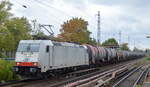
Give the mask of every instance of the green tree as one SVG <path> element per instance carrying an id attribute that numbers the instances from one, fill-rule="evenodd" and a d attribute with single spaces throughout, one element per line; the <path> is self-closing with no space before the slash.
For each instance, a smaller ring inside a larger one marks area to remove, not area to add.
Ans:
<path id="1" fill-rule="evenodd" d="M 111 38 L 107 40 L 102 43 L 102 46 L 119 46 L 117 41 L 113 38 Z"/>
<path id="2" fill-rule="evenodd" d="M 9 12 L 11 9 L 12 4 L 6 1 L 0 1 L 0 27 L 6 20 L 10 19 L 9 18 L 12 14 Z"/>
<path id="3" fill-rule="evenodd" d="M 6 26 L 5 25 L 6 21 L 8 21 L 12 15 L 9 11 L 10 11 L 12 4 L 6 1 L 0 1 L 0 55 L 2 55 L 1 52 L 4 51 L 11 49 L 13 49 L 13 43 L 14 45 L 13 40 L 13 38 L 11 34 L 8 30 Z"/>
<path id="4" fill-rule="evenodd" d="M 123 43 L 121 46 L 121 50 L 128 50 L 126 51 L 130 50 L 128 46 L 128 43 Z"/>
<path id="5" fill-rule="evenodd" d="M 12 34 L 8 31 L 7 27 L 3 26 L 2 28 L 1 26 L 0 33 L 0 47 L 1 51 L 8 51 L 16 49 L 15 48 L 15 42 L 13 41 L 15 41 Z"/>
<path id="6" fill-rule="evenodd" d="M 27 39 L 31 39 L 32 38 L 30 34 L 31 30 L 31 27 L 27 19 L 23 17 L 21 18 L 13 18 L 10 20 L 6 22 L 6 26 L 9 32 L 11 33 L 15 40 L 15 46 L 17 46 L 19 41 L 23 39 L 23 40 Z"/>
<path id="7" fill-rule="evenodd" d="M 87 30 L 88 22 L 84 20 L 81 18 L 72 18 L 72 19 L 67 21 L 66 23 L 65 21 L 63 25 L 61 25 L 61 31 L 60 29 L 61 34 L 58 35 L 58 38 L 62 39 L 64 41 L 72 42 L 76 42 L 82 44 L 83 43 L 87 43 L 91 40 L 90 35 L 91 32 L 90 32 Z"/>
<path id="8" fill-rule="evenodd" d="M 31 29 L 30 25 L 27 19 L 23 17 L 21 18 L 13 17 L 11 13 L 10 12 L 12 4 L 6 1 L 0 1 L 0 51 L 0 55 L 2 55 L 1 53 L 8 52 L 10 52 L 15 51 L 19 41 L 23 39 L 31 39 L 31 34 L 30 36 Z"/>
<path id="9" fill-rule="evenodd" d="M 88 43 L 89 44 L 93 45 L 97 45 L 96 39 L 92 38 L 91 37 Z"/>

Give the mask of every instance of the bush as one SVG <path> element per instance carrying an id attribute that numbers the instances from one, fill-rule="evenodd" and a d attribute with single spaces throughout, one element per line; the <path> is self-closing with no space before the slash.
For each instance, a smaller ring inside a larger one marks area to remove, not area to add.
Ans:
<path id="1" fill-rule="evenodd" d="M 0 58 L 7 58 L 7 56 L 1 53 L 0 54 Z"/>
<path id="2" fill-rule="evenodd" d="M 16 79 L 16 76 L 13 71 L 13 67 L 15 63 L 14 61 L 7 61 L 0 59 L 0 82 L 3 82 L 12 80 Z"/>
<path id="3" fill-rule="evenodd" d="M 145 58 L 148 60 L 150 60 L 150 57 Z"/>

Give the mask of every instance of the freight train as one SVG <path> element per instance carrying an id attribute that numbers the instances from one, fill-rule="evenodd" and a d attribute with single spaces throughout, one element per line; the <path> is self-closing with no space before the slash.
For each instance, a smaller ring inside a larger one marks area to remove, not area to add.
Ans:
<path id="1" fill-rule="evenodd" d="M 28 74 L 31 75 L 36 75 L 41 74 L 45 75 L 48 74 L 54 74 L 62 72 L 67 72 L 76 70 L 98 66 L 102 65 L 106 63 L 115 63 L 128 60 L 140 58 L 146 55 L 144 54 L 146 53 L 128 51 L 116 50 L 114 49 L 97 46 L 93 46 L 88 44 L 81 45 L 72 43 L 63 42 L 59 42 L 48 40 L 21 40 L 19 43 L 16 54 L 16 56 L 15 60 L 16 64 L 14 67 L 14 71 L 19 74 L 24 75 Z"/>

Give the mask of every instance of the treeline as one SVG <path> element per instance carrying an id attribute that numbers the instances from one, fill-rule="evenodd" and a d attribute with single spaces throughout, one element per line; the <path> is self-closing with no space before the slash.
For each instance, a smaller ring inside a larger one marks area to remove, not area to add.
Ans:
<path id="1" fill-rule="evenodd" d="M 23 39 L 32 39 L 32 37 L 30 33 L 31 32 L 31 28 L 29 23 L 28 20 L 24 17 L 18 18 L 20 17 L 14 17 L 13 14 L 10 13 L 11 8 L 12 4 L 10 2 L 4 1 L 0 1 L 0 78 L 0 82 L 3 82 L 17 79 L 18 78 L 16 74 L 13 71 L 13 67 L 15 64 L 15 62 L 13 61 L 6 61 L 2 59 L 1 58 L 9 57 L 13 57 L 15 56 L 15 52 L 17 48 L 18 42 Z"/>
<path id="2" fill-rule="evenodd" d="M 14 17 L 13 14 L 10 13 L 11 8 L 12 4 L 9 2 L 5 1 L 1 1 L 0 4 L 0 57 L 7 57 L 5 56 L 9 53 L 11 53 L 13 54 L 9 54 L 12 55 L 14 54 L 12 53 L 16 51 L 16 47 L 17 47 L 19 41 L 23 39 L 30 39 L 32 38 L 30 33 L 31 31 L 31 27 L 27 19 L 24 17 L 18 18 L 20 17 Z"/>
<path id="3" fill-rule="evenodd" d="M 23 39 L 32 39 L 31 31 L 32 31 L 31 27 L 28 21 L 25 17 L 14 17 L 12 13 L 10 13 L 10 12 L 12 5 L 10 2 L 4 1 L 0 1 L 0 83 L 2 82 L 6 82 L 7 81 L 19 79 L 19 75 L 18 77 L 13 71 L 13 67 L 15 64 L 15 62 L 13 61 L 6 61 L 2 59 L 1 58 L 9 57 L 13 57 L 15 56 L 15 52 L 17 48 L 18 42 Z"/>

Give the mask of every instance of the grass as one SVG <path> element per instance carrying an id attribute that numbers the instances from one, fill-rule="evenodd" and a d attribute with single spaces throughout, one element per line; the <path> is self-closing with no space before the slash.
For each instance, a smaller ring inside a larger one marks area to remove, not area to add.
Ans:
<path id="1" fill-rule="evenodd" d="M 145 60 L 150 60 L 150 56 L 145 58 L 147 59 Z"/>
<path id="2" fill-rule="evenodd" d="M 136 87 L 142 87 L 142 85 L 136 85 Z"/>

